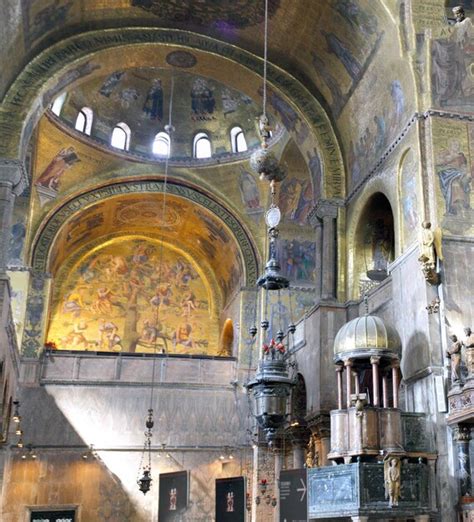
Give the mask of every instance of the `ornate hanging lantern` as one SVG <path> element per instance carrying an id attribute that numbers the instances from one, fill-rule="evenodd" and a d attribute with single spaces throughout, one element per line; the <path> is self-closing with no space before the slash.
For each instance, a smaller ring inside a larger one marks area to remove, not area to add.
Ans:
<path id="1" fill-rule="evenodd" d="M 142 470 L 142 475 L 137 479 L 137 483 L 141 492 L 145 495 L 150 489 L 152 480 L 151 475 L 151 446 L 152 430 L 154 425 L 153 414 L 153 409 L 150 408 L 148 411 L 148 415 L 145 424 L 146 428 L 145 435 L 145 440 L 140 467 Z M 146 457 L 148 457 L 148 462 L 145 464 Z"/>
<path id="2" fill-rule="evenodd" d="M 260 428 L 264 431 L 267 441 L 270 446 L 274 444 L 279 429 L 285 424 L 287 417 L 287 406 L 293 381 L 289 374 L 288 355 L 284 342 L 286 337 L 281 327 L 276 333 L 275 337 L 265 340 L 268 336 L 269 322 L 266 316 L 268 306 L 265 306 L 264 317 L 261 322 L 262 334 L 263 339 L 261 356 L 255 378 L 246 385 L 248 392 L 253 395 L 254 403 L 254 415 Z M 266 221 L 269 228 L 269 258 L 266 264 L 264 274 L 258 279 L 257 284 L 265 293 L 265 304 L 268 304 L 269 292 L 276 292 L 278 297 L 277 302 L 277 309 L 281 310 L 280 290 L 289 288 L 289 280 L 281 274 L 280 267 L 276 255 L 276 243 L 278 235 L 278 226 L 281 214 L 277 206 L 272 206 L 266 214 Z M 295 330 L 294 324 L 288 327 L 288 334 L 293 334 Z M 257 328 L 253 327 L 249 331 L 254 337 L 257 333 Z"/>
<path id="3" fill-rule="evenodd" d="M 250 160 L 251 167 L 261 178 L 269 182 L 271 195 L 271 205 L 265 216 L 269 238 L 269 254 L 264 273 L 257 281 L 257 287 L 262 290 L 261 294 L 265 294 L 264 316 L 261 322 L 262 336 L 262 351 L 255 378 L 245 385 L 254 400 L 254 416 L 260 428 L 264 431 L 269 446 L 273 446 L 277 437 L 279 429 L 285 424 L 287 417 L 287 406 L 293 381 L 289 374 L 288 353 L 284 343 L 296 329 L 292 323 L 288 328 L 288 336 L 282 330 L 282 313 L 281 290 L 289 288 L 289 280 L 283 275 L 277 258 L 276 245 L 281 214 L 280 209 L 274 203 L 277 183 L 282 181 L 287 175 L 286 170 L 280 164 L 273 152 L 269 150 L 269 140 L 273 134 L 266 111 L 267 91 L 268 12 L 268 0 L 265 0 L 264 56 L 263 65 L 263 112 L 259 121 L 259 130 L 261 138 L 261 147 L 252 156 Z M 280 316 L 279 330 L 274 333 L 275 325 L 272 320 L 272 332 L 268 332 L 270 325 L 267 314 L 269 297 L 276 294 L 277 298 L 276 306 Z M 250 333 L 255 340 L 258 330 L 255 325 L 250 329 Z"/>

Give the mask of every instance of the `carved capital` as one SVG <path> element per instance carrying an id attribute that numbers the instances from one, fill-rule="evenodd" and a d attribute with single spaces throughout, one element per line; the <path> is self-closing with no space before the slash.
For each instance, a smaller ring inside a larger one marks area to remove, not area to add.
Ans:
<path id="1" fill-rule="evenodd" d="M 330 438 L 330 416 L 326 413 L 320 412 L 315 414 L 309 414 L 306 418 L 308 427 L 311 431 L 313 435 L 319 439 L 324 438 Z"/>
<path id="2" fill-rule="evenodd" d="M 348 359 L 344 361 L 344 367 L 348 368 L 352 367 L 353 363 L 353 359 Z"/>
<path id="3" fill-rule="evenodd" d="M 314 208 L 314 212 L 319 219 L 328 218 L 333 218 L 333 219 L 337 218 L 338 210 L 339 207 L 343 206 L 343 200 L 327 200 L 319 199 Z"/>
<path id="4" fill-rule="evenodd" d="M 425 279 L 428 284 L 435 286 L 440 284 L 440 275 L 436 271 L 432 263 L 419 260 L 421 267 L 422 272 Z"/>
<path id="5" fill-rule="evenodd" d="M 0 158 L 0 184 L 11 184 L 13 193 L 19 196 L 28 185 L 28 179 L 23 162 L 18 160 L 10 159 Z"/>
<path id="6" fill-rule="evenodd" d="M 370 358 L 370 362 L 372 365 L 376 364 L 377 366 L 380 362 L 381 358 L 380 356 L 371 356 Z"/>
<path id="7" fill-rule="evenodd" d="M 468 443 L 471 439 L 471 427 L 463 424 L 458 424 L 454 431 L 454 437 L 457 443 Z"/>
<path id="8" fill-rule="evenodd" d="M 344 368 L 342 364 L 336 364 L 335 367 L 335 371 L 338 373 L 342 373 L 344 369 Z"/>

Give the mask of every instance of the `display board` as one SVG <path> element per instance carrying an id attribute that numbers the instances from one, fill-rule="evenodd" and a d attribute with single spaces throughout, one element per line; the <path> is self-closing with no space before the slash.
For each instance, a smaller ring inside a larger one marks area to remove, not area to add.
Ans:
<path id="1" fill-rule="evenodd" d="M 189 475 L 188 471 L 181 471 L 177 472 L 165 473 L 159 475 L 159 518 L 160 522 L 174 522 L 181 519 L 183 512 L 187 509 L 189 494 Z"/>
<path id="2" fill-rule="evenodd" d="M 294 469 L 292 470 L 282 470 L 280 473 L 280 522 L 306 522 L 308 518 L 307 497 L 307 469 Z"/>
<path id="3" fill-rule="evenodd" d="M 241 475 L 240 477 L 235 477 L 220 479 L 216 479 L 216 522 L 245 522 L 246 497 L 245 480 Z"/>

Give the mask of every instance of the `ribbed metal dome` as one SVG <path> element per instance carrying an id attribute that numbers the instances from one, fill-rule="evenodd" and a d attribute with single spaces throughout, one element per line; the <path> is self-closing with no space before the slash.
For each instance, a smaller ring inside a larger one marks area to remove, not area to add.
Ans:
<path id="1" fill-rule="evenodd" d="M 387 325 L 380 317 L 373 315 L 364 315 L 348 322 L 340 329 L 336 336 L 334 343 L 334 358 L 336 361 L 351 358 L 358 358 L 367 357 L 373 355 L 385 355 L 391 358 L 399 358 L 401 354 L 401 341 L 399 336 L 395 329 Z"/>

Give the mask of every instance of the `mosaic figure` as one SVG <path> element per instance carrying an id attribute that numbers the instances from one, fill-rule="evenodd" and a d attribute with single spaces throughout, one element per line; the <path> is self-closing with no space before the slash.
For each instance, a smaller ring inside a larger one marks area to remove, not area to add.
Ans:
<path id="1" fill-rule="evenodd" d="M 36 185 L 37 185 L 57 191 L 60 186 L 61 179 L 67 170 L 80 161 L 80 160 L 73 146 L 61 149 L 52 160 L 36 181 Z"/>
<path id="2" fill-rule="evenodd" d="M 346 44 L 341 41 L 335 34 L 327 32 L 323 30 L 321 32 L 326 40 L 328 52 L 335 55 L 340 61 L 351 78 L 356 82 L 362 74 L 362 66 L 358 60 L 353 55 Z"/>
<path id="3" fill-rule="evenodd" d="M 460 141 L 456 139 L 451 139 L 448 144 L 447 148 L 442 150 L 438 156 L 437 161 L 437 173 L 439 178 L 440 186 L 446 205 L 446 214 L 455 215 L 463 209 L 470 209 L 470 197 L 472 178 L 472 174 L 468 169 L 468 162 L 464 153 L 461 149 Z"/>
<path id="4" fill-rule="evenodd" d="M 191 93 L 191 106 L 193 114 L 198 115 L 210 115 L 214 112 L 215 106 L 215 100 L 213 92 L 204 78 L 198 78 L 194 81 Z"/>
<path id="5" fill-rule="evenodd" d="M 109 98 L 114 90 L 118 85 L 122 79 L 125 74 L 125 71 L 116 71 L 108 76 L 104 82 L 98 92 L 103 96 Z"/>
<path id="6" fill-rule="evenodd" d="M 143 111 L 146 116 L 151 120 L 157 120 L 161 121 L 163 118 L 163 92 L 162 83 L 160 79 L 156 79 L 152 81 L 152 85 L 150 89 L 147 94 L 143 107 Z"/>
<path id="7" fill-rule="evenodd" d="M 242 202 L 247 210 L 250 211 L 261 210 L 260 202 L 260 198 L 258 186 L 254 178 L 248 171 L 241 167 L 239 181 L 239 186 Z"/>

